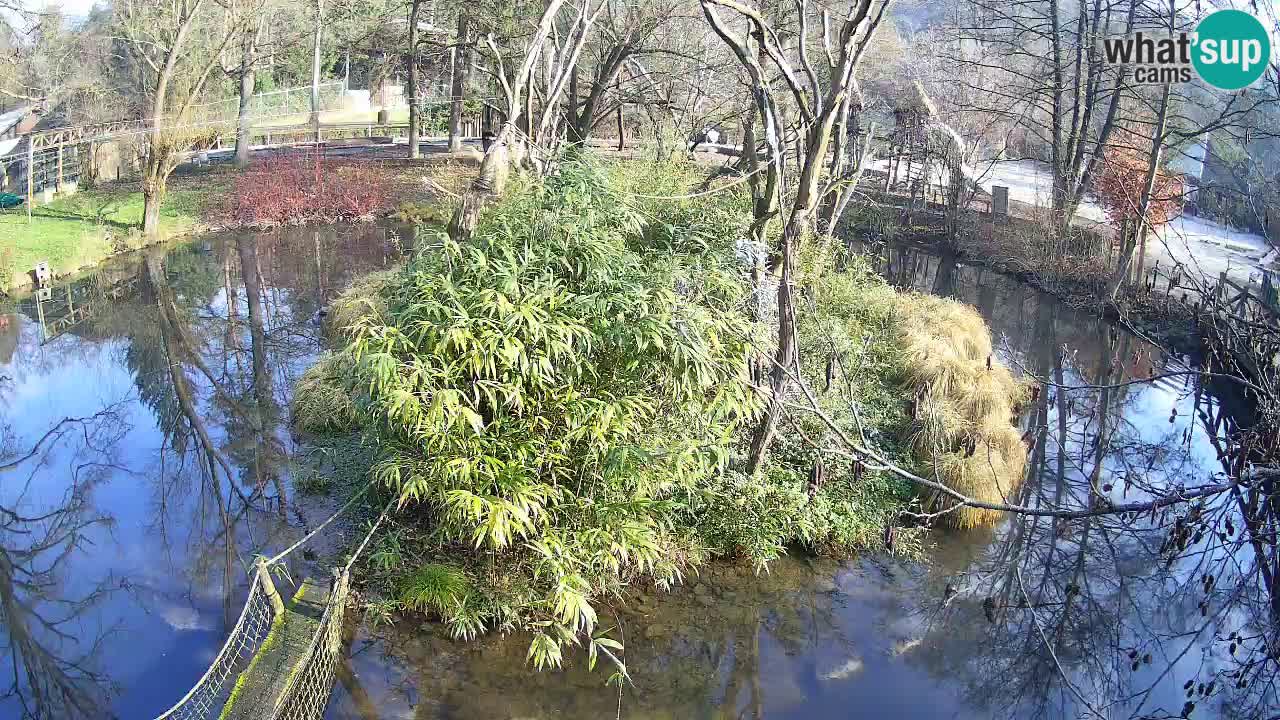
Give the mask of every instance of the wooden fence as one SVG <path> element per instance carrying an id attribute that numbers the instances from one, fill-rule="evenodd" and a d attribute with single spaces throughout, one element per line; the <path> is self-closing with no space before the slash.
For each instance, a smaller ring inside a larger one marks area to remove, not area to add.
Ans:
<path id="1" fill-rule="evenodd" d="M 1162 299 L 1166 305 L 1175 300 L 1192 306 L 1198 312 L 1209 312 L 1217 316 L 1233 319 L 1248 325 L 1263 325 L 1280 327 L 1280 299 L 1277 295 L 1276 274 L 1268 270 L 1262 270 L 1260 281 L 1245 286 L 1229 278 L 1225 272 L 1221 272 L 1216 280 L 1199 280 L 1185 271 L 1180 265 L 1166 271 L 1157 264 L 1146 273 L 1144 284 L 1149 294 Z"/>

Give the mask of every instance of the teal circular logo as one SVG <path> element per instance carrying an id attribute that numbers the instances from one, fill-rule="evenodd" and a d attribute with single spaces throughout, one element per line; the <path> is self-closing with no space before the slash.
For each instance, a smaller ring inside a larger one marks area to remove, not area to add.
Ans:
<path id="1" fill-rule="evenodd" d="M 1202 79 L 1208 84 L 1223 90 L 1236 90 L 1246 87 L 1261 77 L 1271 58 L 1271 41 L 1267 30 L 1257 18 L 1246 12 L 1228 9 L 1216 11 L 1199 22 L 1192 59 L 1193 64 Z"/>

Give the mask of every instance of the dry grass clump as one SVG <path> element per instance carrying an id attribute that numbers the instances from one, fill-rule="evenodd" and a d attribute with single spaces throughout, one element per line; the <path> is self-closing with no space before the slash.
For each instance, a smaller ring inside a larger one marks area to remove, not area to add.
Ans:
<path id="1" fill-rule="evenodd" d="M 1087 229 L 1073 227 L 1065 237 L 1054 229 L 1050 211 L 1045 209 L 1024 207 L 1015 209 L 1015 216 L 1005 223 L 976 222 L 976 231 L 961 240 L 961 248 L 965 253 L 984 258 L 997 266 L 1016 273 L 1032 275 L 1048 286 L 1095 286 L 1111 272 L 1108 262 L 1108 248 L 1112 233 L 1106 226 L 1100 225 Z"/>
<path id="2" fill-rule="evenodd" d="M 907 430 L 907 442 L 912 451 L 921 456 L 929 456 L 938 448 L 952 447 L 968 432 L 967 419 L 960 411 L 959 407 L 932 392 L 923 392 L 916 401 L 913 417 Z"/>
<path id="3" fill-rule="evenodd" d="M 364 318 L 371 316 L 382 321 L 386 318 L 387 308 L 383 290 L 399 276 L 401 270 L 398 266 L 387 270 L 371 273 L 358 280 L 349 288 L 335 298 L 330 304 L 326 321 L 326 330 L 337 338 L 346 339 L 350 337 L 348 329 Z"/>
<path id="4" fill-rule="evenodd" d="M 900 325 L 905 387 L 916 399 L 905 439 L 915 453 L 928 459 L 927 465 L 936 480 L 971 498 L 992 503 L 1001 502 L 1022 483 L 1026 465 L 1026 448 L 1013 422 L 1027 391 L 992 355 L 990 331 L 976 311 L 966 305 L 934 296 L 912 295 L 903 297 Z M 992 524 L 1000 517 L 1000 512 L 963 507 L 941 516 L 953 527 L 964 528 Z M 935 511 L 952 507 L 955 503 L 945 496 L 934 492 L 928 501 Z"/>
<path id="5" fill-rule="evenodd" d="M 314 433 L 351 432 L 356 426 L 358 409 L 349 390 L 347 381 L 355 374 L 351 359 L 346 353 L 330 353 L 325 354 L 299 378 L 294 387 L 294 394 L 291 405 L 291 417 L 294 427 L 302 431 Z"/>
<path id="6" fill-rule="evenodd" d="M 350 432 L 357 428 L 358 410 L 348 382 L 356 373 L 350 354 L 329 352 L 325 354 L 301 376 L 295 385 L 291 408 L 292 424 L 299 430 L 318 434 Z M 401 270 L 397 268 L 371 273 L 359 279 L 330 303 L 325 321 L 325 330 L 334 341 L 345 342 L 352 338 L 350 328 L 367 317 L 384 322 L 388 311 L 384 290 L 397 278 Z"/>

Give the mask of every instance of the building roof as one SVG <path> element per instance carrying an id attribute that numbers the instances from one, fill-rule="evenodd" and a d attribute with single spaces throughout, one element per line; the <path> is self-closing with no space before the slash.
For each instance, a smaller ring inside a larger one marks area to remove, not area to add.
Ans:
<path id="1" fill-rule="evenodd" d="M 23 145 L 26 139 L 25 136 L 15 138 L 0 140 L 0 158 L 3 158 L 18 151 L 19 147 Z"/>
<path id="2" fill-rule="evenodd" d="M 4 133 L 11 128 L 19 124 L 32 110 L 31 106 L 24 106 L 8 112 L 0 114 L 0 133 Z"/>

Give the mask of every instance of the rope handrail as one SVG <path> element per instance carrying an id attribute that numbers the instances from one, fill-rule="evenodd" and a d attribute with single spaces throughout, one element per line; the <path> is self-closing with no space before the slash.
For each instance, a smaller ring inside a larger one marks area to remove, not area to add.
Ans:
<path id="1" fill-rule="evenodd" d="M 374 481 L 369 481 L 349 499 L 346 503 L 314 529 L 283 551 L 274 556 L 267 559 L 267 564 L 276 564 L 292 552 L 307 542 L 355 503 L 372 485 Z"/>
<path id="2" fill-rule="evenodd" d="M 298 680 L 303 674 L 301 667 L 309 662 L 320 644 L 325 640 L 330 628 L 330 622 L 333 616 L 335 607 L 341 608 L 340 597 L 345 579 L 335 571 L 334 585 L 331 589 L 319 624 L 309 643 L 298 671 L 293 672 L 287 680 L 283 689 L 277 698 L 270 717 L 276 718 L 287 704 L 287 700 L 298 685 Z"/>
<path id="3" fill-rule="evenodd" d="M 350 508 L 367 493 L 374 481 L 369 481 L 355 492 L 343 505 L 313 530 L 272 558 L 260 557 L 245 604 L 235 625 L 207 670 L 188 692 L 155 720 L 212 720 L 229 699 L 225 684 L 242 660 L 266 651 L 265 641 L 275 623 L 294 611 L 281 603 L 267 569 L 303 545 Z M 341 631 L 350 584 L 350 570 L 397 504 L 397 497 L 392 497 L 343 567 L 333 569 L 334 579 L 318 624 L 299 660 L 291 668 L 268 716 L 272 720 L 317 720 L 322 717 L 331 693 L 335 665 L 338 661 Z M 254 666 L 251 662 L 241 673 L 248 672 Z"/>
<path id="4" fill-rule="evenodd" d="M 185 710 L 185 706 L 211 679 L 214 673 L 222 664 L 238 641 L 245 626 L 247 618 L 251 615 L 255 594 L 259 592 L 261 588 L 260 578 L 256 573 L 250 585 L 246 601 L 238 619 L 219 652 L 206 671 L 197 682 L 193 684 L 190 690 L 167 710 L 156 718 L 156 720 L 167 720 L 178 717 L 178 713 Z M 235 652 L 239 652 L 239 648 L 235 648 Z"/>
<path id="5" fill-rule="evenodd" d="M 348 560 L 342 571 L 344 573 L 348 573 L 354 564 L 392 509 L 398 502 L 398 497 L 393 497 L 384 508 L 382 513 L 370 529 L 366 536 L 356 550 Z"/>

